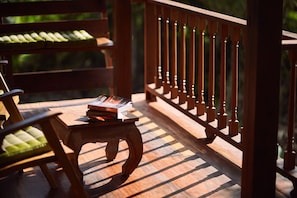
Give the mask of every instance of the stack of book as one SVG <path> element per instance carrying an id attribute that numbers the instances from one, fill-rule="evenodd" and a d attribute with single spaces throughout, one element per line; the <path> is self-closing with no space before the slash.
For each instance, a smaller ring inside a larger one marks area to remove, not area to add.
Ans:
<path id="1" fill-rule="evenodd" d="M 120 120 L 129 119 L 130 116 L 128 114 L 132 107 L 132 103 L 130 99 L 125 98 L 117 96 L 101 95 L 100 94 L 95 101 L 88 104 L 88 109 L 86 113 L 89 118 L 93 120 L 105 121 Z"/>

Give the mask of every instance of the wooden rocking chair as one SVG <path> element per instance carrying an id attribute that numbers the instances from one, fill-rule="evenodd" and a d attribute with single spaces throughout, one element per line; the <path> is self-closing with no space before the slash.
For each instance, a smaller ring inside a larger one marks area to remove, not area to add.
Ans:
<path id="1" fill-rule="evenodd" d="M 46 177 L 49 183 L 52 188 L 57 188 L 57 185 L 52 175 L 50 174 L 46 164 L 52 162 L 58 162 L 65 172 L 71 184 L 73 189 L 78 197 L 89 197 L 85 191 L 77 170 L 78 167 L 75 167 L 75 163 L 70 163 L 74 158 L 73 152 L 69 149 L 64 149 L 63 146 L 57 136 L 51 122 L 59 113 L 50 111 L 25 119 L 22 116 L 17 107 L 18 95 L 24 91 L 20 90 L 15 90 L 9 91 L 3 78 L 0 72 L 0 89 L 4 93 L 0 95 L 0 113 L 2 113 L 2 118 L 5 118 L 9 117 L 7 121 L 3 119 L 3 126 L 0 130 L 0 143 L 1 147 L 0 158 L 0 177 L 6 176 L 16 171 L 19 171 L 29 167 L 39 166 Z M 41 130 L 35 126 L 37 123 L 41 128 Z"/>

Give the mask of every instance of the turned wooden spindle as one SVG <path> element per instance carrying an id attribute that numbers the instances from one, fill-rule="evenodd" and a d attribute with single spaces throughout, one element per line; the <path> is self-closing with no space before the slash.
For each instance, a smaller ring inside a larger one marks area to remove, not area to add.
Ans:
<path id="1" fill-rule="evenodd" d="M 169 25 L 170 23 L 169 18 L 166 17 L 166 19 L 163 24 L 164 29 L 163 36 L 163 51 L 162 49 L 163 57 L 163 78 L 162 82 L 163 88 L 163 94 L 168 94 L 170 90 L 169 70 Z"/>
<path id="2" fill-rule="evenodd" d="M 205 19 L 199 19 L 198 21 L 199 39 L 198 44 L 199 42 L 198 57 L 198 70 L 197 87 L 197 91 L 198 93 L 196 106 L 197 108 L 197 115 L 200 116 L 204 114 L 205 113 L 205 109 L 204 90 L 204 67 L 205 61 L 204 63 L 205 51 L 205 33 L 206 23 Z"/>
<path id="3" fill-rule="evenodd" d="M 215 101 L 215 68 L 216 44 L 216 39 L 217 27 L 217 23 L 210 21 L 208 23 L 209 38 L 210 42 L 209 61 L 209 69 L 208 88 L 208 104 L 206 112 L 207 112 L 207 121 L 210 122 L 214 121 L 215 119 L 216 112 Z"/>
<path id="4" fill-rule="evenodd" d="M 161 87 L 162 81 L 162 67 L 161 69 L 162 61 L 162 43 L 161 45 L 162 39 L 162 18 L 160 17 L 158 17 L 158 26 L 157 24 L 158 39 L 157 43 L 158 43 L 157 49 L 157 53 L 158 59 L 156 68 L 155 73 L 155 87 L 156 89 Z"/>
<path id="5" fill-rule="evenodd" d="M 234 136 L 238 134 L 239 130 L 238 112 L 238 74 L 239 54 L 239 46 L 240 32 L 239 28 L 234 28 L 231 37 L 233 45 L 233 51 L 232 76 L 232 84 L 231 103 L 231 118 L 229 121 L 229 134 L 230 136 Z"/>
<path id="6" fill-rule="evenodd" d="M 220 74 L 220 98 L 219 100 L 220 106 L 217 118 L 218 120 L 218 129 L 221 129 L 226 128 L 227 124 L 227 119 L 228 115 L 226 111 L 226 77 L 227 57 L 227 48 L 228 26 L 226 25 L 222 25 L 221 28 L 220 32 L 221 38 L 221 55 Z"/>
<path id="7" fill-rule="evenodd" d="M 180 48 L 180 72 L 179 70 L 180 75 L 179 94 L 179 104 L 184 104 L 186 101 L 187 94 L 186 85 L 187 81 L 186 83 L 186 32 L 187 28 L 186 23 L 186 16 L 184 15 L 182 16 L 181 17 L 181 29 Z"/>
<path id="8" fill-rule="evenodd" d="M 174 99 L 178 97 L 178 92 L 177 73 L 177 39 L 178 23 L 177 21 L 178 17 L 178 13 L 172 11 L 171 14 L 171 18 L 173 22 L 172 25 L 171 31 L 172 35 L 171 40 L 171 99 Z"/>
<path id="9" fill-rule="evenodd" d="M 189 50 L 188 54 L 189 58 L 188 81 L 188 88 L 187 105 L 187 110 L 194 109 L 195 105 L 195 81 L 195 59 L 196 51 L 195 47 L 196 35 L 195 21 L 196 21 L 194 17 L 189 16 L 188 18 L 189 24 Z"/>

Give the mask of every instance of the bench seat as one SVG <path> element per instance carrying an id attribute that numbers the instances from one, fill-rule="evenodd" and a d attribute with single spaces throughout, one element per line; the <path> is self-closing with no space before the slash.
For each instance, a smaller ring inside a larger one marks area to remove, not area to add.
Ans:
<path id="1" fill-rule="evenodd" d="M 60 49 L 64 50 L 87 48 L 104 48 L 113 46 L 113 42 L 109 38 L 103 37 L 96 38 L 89 33 L 85 30 L 70 30 L 66 31 L 36 31 L 20 32 L 0 35 L 0 54 L 11 54 L 28 53 L 38 51 L 48 50 L 48 51 L 52 50 L 56 51 Z"/>

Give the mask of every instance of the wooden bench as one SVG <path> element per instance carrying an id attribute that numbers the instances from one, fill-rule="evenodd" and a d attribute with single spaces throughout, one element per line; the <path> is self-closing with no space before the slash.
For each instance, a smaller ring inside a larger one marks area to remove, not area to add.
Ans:
<path id="1" fill-rule="evenodd" d="M 110 40 L 109 23 L 106 11 L 106 4 L 105 0 L 59 0 L 57 1 L 41 1 L 12 3 L 8 2 L 1 3 L 0 8 L 0 15 L 2 22 L 0 25 L 0 54 L 3 58 L 8 60 L 8 64 L 4 72 L 8 83 L 12 88 L 17 87 L 26 90 L 27 93 L 72 90 L 79 90 L 97 88 L 115 88 L 123 90 L 120 94 L 116 89 L 114 94 L 118 94 L 130 97 L 131 88 L 122 88 L 122 81 L 117 74 L 114 73 L 114 65 L 117 64 L 111 60 L 117 56 L 117 50 L 120 50 L 122 46 L 116 48 L 115 42 Z M 105 58 L 105 63 L 102 67 L 97 66 L 90 69 L 77 69 L 49 71 L 44 71 L 20 73 L 14 73 L 12 68 L 12 56 L 20 54 L 46 54 L 65 52 L 93 51 L 104 52 Z M 122 17 L 123 12 L 118 5 L 119 0 L 115 0 L 113 9 L 114 19 L 114 34 L 117 38 L 119 44 L 126 43 L 124 55 L 131 55 L 131 52 L 126 52 L 126 50 L 131 51 L 131 47 L 129 42 L 122 42 L 120 39 L 131 40 L 131 27 L 129 23 L 124 26 L 120 24 L 117 20 Z M 25 23 L 7 23 L 7 17 L 24 16 L 45 16 L 54 15 L 58 15 L 79 17 L 79 19 L 75 19 L 43 21 L 36 21 Z M 132 60 L 126 59 L 115 61 L 120 63 L 117 67 L 119 72 L 123 62 L 128 71 Z M 117 31 L 119 30 L 124 27 L 122 38 L 119 38 Z M 124 1 L 127 3 L 121 2 L 124 10 L 128 5 L 128 1 Z M 82 15 L 91 17 L 82 19 Z M 128 11 L 128 21 L 129 19 L 129 8 Z"/>

